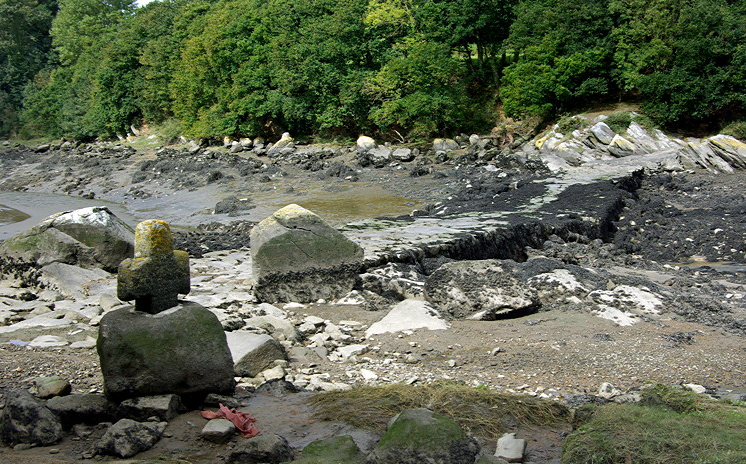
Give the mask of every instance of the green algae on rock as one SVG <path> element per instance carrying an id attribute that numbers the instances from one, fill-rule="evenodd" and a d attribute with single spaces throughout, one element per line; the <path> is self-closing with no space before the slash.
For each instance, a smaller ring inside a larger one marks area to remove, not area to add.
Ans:
<path id="1" fill-rule="evenodd" d="M 363 260 L 363 251 L 361 247 L 328 224 L 315 214 L 297 205 L 291 204 L 279 210 L 255 226 L 251 233 L 251 246 L 256 295 L 261 301 L 270 302 L 285 301 L 312 302 L 321 298 L 328 299 L 341 297 L 351 290 Z"/>

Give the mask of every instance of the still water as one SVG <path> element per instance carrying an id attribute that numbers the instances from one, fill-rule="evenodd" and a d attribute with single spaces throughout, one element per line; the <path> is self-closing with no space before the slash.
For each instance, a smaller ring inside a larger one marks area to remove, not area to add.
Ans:
<path id="1" fill-rule="evenodd" d="M 136 224 L 136 219 L 122 206 L 118 204 L 100 200 L 94 200 L 71 196 L 46 193 L 16 192 L 0 192 L 0 240 L 4 240 L 37 224 L 50 215 L 59 212 L 94 206 L 105 206 L 109 208 L 124 221 L 131 225 Z"/>

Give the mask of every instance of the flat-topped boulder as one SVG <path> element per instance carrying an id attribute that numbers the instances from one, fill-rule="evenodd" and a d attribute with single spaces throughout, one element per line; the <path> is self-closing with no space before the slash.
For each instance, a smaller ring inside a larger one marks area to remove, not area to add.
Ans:
<path id="1" fill-rule="evenodd" d="M 102 268 L 114 273 L 122 260 L 133 256 L 134 250 L 133 242 L 134 236 L 132 228 L 120 219 L 105 206 L 85 208 L 73 211 L 54 214 L 30 229 L 6 240 L 0 246 L 0 254 L 44 265 L 57 262 L 88 267 Z"/>
<path id="2" fill-rule="evenodd" d="M 291 204 L 279 210 L 255 226 L 251 233 L 251 249 L 256 295 L 260 301 L 270 302 L 285 301 L 310 302 L 320 299 L 334 299 L 343 296 L 352 289 L 363 260 L 363 249 L 315 214 L 295 204 Z"/>
<path id="3" fill-rule="evenodd" d="M 205 308 L 195 303 L 186 302 L 181 305 L 156 314 L 149 314 L 130 307 L 110 311 L 101 320 L 97 348 L 104 380 L 104 391 L 107 396 L 117 400 L 140 396 L 148 396 L 173 393 L 188 399 L 199 399 L 210 393 L 229 394 L 233 392 L 234 382 L 233 362 L 224 331 L 216 316 Z"/>

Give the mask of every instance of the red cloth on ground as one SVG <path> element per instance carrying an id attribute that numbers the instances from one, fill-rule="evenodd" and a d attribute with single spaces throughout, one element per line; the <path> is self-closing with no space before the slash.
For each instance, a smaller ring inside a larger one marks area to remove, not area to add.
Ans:
<path id="1" fill-rule="evenodd" d="M 254 424 L 257 420 L 250 414 L 225 407 L 223 404 L 219 404 L 219 409 L 217 412 L 207 411 L 201 411 L 200 414 L 207 419 L 215 419 L 219 418 L 226 419 L 232 422 L 241 433 L 244 438 L 249 438 L 255 436 L 260 432 Z"/>

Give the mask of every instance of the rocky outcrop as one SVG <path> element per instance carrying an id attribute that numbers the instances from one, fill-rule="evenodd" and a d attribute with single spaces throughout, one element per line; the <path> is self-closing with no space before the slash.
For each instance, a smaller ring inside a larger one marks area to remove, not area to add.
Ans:
<path id="1" fill-rule="evenodd" d="M 254 291 L 258 299 L 267 302 L 287 301 L 310 302 L 320 299 L 332 299 L 340 297 L 352 290 L 356 276 L 362 264 L 363 254 L 362 248 L 329 225 L 315 214 L 297 205 L 288 205 L 256 225 L 251 232 L 252 263 L 255 283 Z"/>
<path id="2" fill-rule="evenodd" d="M 202 306 L 188 302 L 175 308 L 153 315 L 134 310 L 130 307 L 111 311 L 101 319 L 97 350 L 100 358 L 106 396 L 117 399 L 173 393 L 188 398 L 200 399 L 209 393 L 229 393 L 234 390 L 233 363 L 222 327 L 216 316 Z"/>
<path id="3" fill-rule="evenodd" d="M 106 207 L 91 207 L 69 212 L 59 213 L 51 216 L 29 230 L 7 240 L 0 245 L 0 254 L 44 265 L 57 262 L 88 267 L 98 267 L 114 273 L 122 259 L 134 256 L 134 234 L 132 228 L 122 221 Z"/>
<path id="4" fill-rule="evenodd" d="M 647 129 L 635 120 L 639 115 L 631 112 L 629 126 L 621 133 L 617 133 L 604 121 L 608 118 L 602 115 L 592 121 L 586 121 L 587 127 L 567 133 L 560 132 L 560 126 L 556 125 L 545 134 L 524 145 L 523 152 L 530 154 L 536 154 L 555 172 L 600 161 L 607 161 L 612 158 L 641 157 L 637 162 L 653 168 L 674 171 L 697 168 L 717 172 L 729 172 L 746 169 L 746 145 L 732 137 L 721 134 L 704 139 L 690 138 L 682 139 L 670 136 L 657 129 Z"/>

